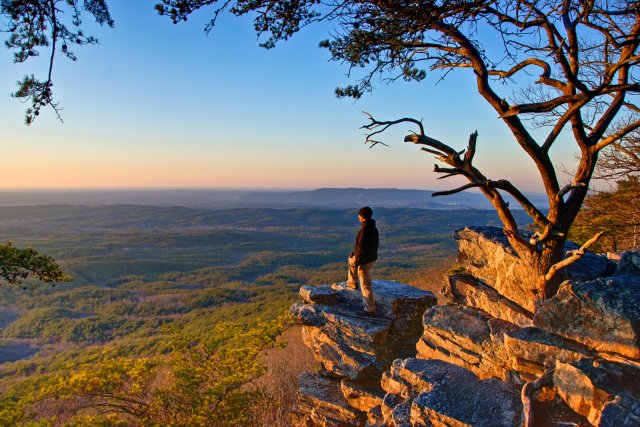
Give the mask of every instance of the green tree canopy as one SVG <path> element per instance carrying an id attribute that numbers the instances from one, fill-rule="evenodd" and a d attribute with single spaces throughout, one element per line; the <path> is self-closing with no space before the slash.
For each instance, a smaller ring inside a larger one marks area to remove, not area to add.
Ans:
<path id="1" fill-rule="evenodd" d="M 65 413 L 79 425 L 102 422 L 107 425 L 228 426 L 254 426 L 250 409 L 264 404 L 266 396 L 261 388 L 251 383 L 267 371 L 262 359 L 265 350 L 281 345 L 275 341 L 287 326 L 288 319 L 283 316 L 269 322 L 258 322 L 252 327 L 232 322 L 219 322 L 198 336 L 176 330 L 166 344 L 167 356 L 150 358 L 112 357 L 107 349 L 99 361 L 74 367 L 70 373 L 58 375 L 50 386 L 30 398 L 29 402 L 44 402 L 52 408 L 58 408 L 54 413 Z"/>
<path id="2" fill-rule="evenodd" d="M 4 281 L 9 284 L 16 284 L 28 279 L 37 279 L 48 283 L 70 281 L 72 280 L 71 276 L 63 272 L 59 265 L 50 257 L 45 255 L 40 254 L 32 248 L 21 249 L 9 244 L 7 245 L 0 245 L 0 285 Z"/>

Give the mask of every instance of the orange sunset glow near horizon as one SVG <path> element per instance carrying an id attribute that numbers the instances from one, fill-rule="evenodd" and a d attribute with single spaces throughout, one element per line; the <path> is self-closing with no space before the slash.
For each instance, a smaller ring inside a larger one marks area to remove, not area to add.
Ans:
<path id="1" fill-rule="evenodd" d="M 154 2 L 117 0 L 110 4 L 116 28 L 88 27 L 99 38 L 100 45 L 77 48 L 78 62 L 60 60 L 55 67 L 55 97 L 60 103 L 63 122 L 58 121 L 51 110 L 45 110 L 30 127 L 23 124 L 24 104 L 9 96 L 17 80 L 46 63 L 16 64 L 0 68 L 0 120 L 2 127 L 0 181 L 1 189 L 92 188 L 305 188 L 338 187 L 444 189 L 453 188 L 464 181 L 440 180 L 432 171 L 436 159 L 402 140 L 412 129 L 407 125 L 391 129 L 381 137 L 390 147 L 366 145 L 362 126 L 366 120 L 363 110 L 381 118 L 420 117 L 429 135 L 464 150 L 471 132 L 479 131 L 476 163 L 492 179 L 507 179 L 525 191 L 542 191 L 536 169 L 495 114 L 478 95 L 471 71 L 459 70 L 440 83 L 436 76 L 419 83 L 396 82 L 390 85 L 380 83 L 373 92 L 355 102 L 335 98 L 334 87 L 348 83 L 346 68 L 329 60 L 328 53 L 316 46 L 326 36 L 324 28 L 310 29 L 269 51 L 258 47 L 250 20 L 222 20 L 210 38 L 201 34 L 206 15 L 188 25 L 175 26 L 152 11 Z M 573 163 L 572 144 L 558 144 L 553 160 L 569 169 Z M 1 49 L 0 60 L 11 64 L 11 52 Z"/>

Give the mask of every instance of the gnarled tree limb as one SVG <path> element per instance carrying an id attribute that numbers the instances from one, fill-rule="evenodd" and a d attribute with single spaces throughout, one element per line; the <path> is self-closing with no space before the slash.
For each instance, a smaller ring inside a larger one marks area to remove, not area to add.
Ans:
<path id="1" fill-rule="evenodd" d="M 556 194 L 555 199 L 558 202 L 562 200 L 563 196 L 572 190 L 578 188 L 582 187 L 586 187 L 586 184 L 581 182 L 574 182 L 564 187 Z"/>
<path id="2" fill-rule="evenodd" d="M 553 379 L 554 368 L 547 371 L 540 377 L 534 381 L 525 383 L 521 391 L 521 399 L 523 407 L 522 423 L 522 427 L 535 427 L 533 416 L 533 404 L 539 391 L 545 388 L 550 388 L 554 386 Z"/>
<path id="3" fill-rule="evenodd" d="M 478 135 L 476 131 L 470 135 L 467 148 L 459 151 L 444 143 L 425 134 L 422 122 L 411 118 L 406 118 L 390 121 L 378 121 L 371 115 L 365 112 L 370 122 L 362 127 L 373 132 L 366 135 L 366 141 L 372 142 L 371 136 L 379 134 L 394 125 L 406 122 L 415 124 L 419 126 L 419 131 L 406 136 L 403 141 L 426 146 L 420 149 L 436 156 L 438 160 L 450 166 L 446 168 L 442 168 L 436 164 L 434 168 L 434 172 L 444 174 L 443 178 L 459 175 L 465 176 L 469 183 L 455 189 L 435 192 L 432 196 L 437 196 L 454 194 L 470 188 L 479 188 L 494 206 L 505 227 L 505 231 L 514 246 L 519 246 L 529 252 L 535 248 L 520 233 L 514 218 L 507 203 L 497 190 L 503 190 L 510 194 L 520 203 L 536 222 L 543 226 L 549 222 L 543 214 L 520 192 L 506 180 L 493 181 L 489 179 L 473 165 Z"/>
<path id="4" fill-rule="evenodd" d="M 432 197 L 447 195 L 455 194 L 457 193 L 465 190 L 471 188 L 479 187 L 480 185 L 476 183 L 469 183 L 467 184 L 462 186 L 458 188 L 452 190 L 442 191 L 432 193 Z"/>
<path id="5" fill-rule="evenodd" d="M 601 237 L 604 232 L 599 232 L 586 242 L 578 249 L 572 252 L 570 256 L 555 264 L 551 266 L 545 277 L 545 280 L 551 281 L 555 274 L 561 269 L 577 261 L 583 257 L 587 249 L 597 241 Z"/>

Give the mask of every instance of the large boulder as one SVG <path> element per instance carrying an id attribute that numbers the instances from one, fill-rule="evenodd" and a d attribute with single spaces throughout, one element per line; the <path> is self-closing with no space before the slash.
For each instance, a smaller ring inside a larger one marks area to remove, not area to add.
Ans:
<path id="1" fill-rule="evenodd" d="M 339 377 L 347 377 L 353 380 L 361 380 L 371 378 L 379 378 L 395 358 L 411 356 L 415 351 L 415 344 L 422 332 L 422 313 L 437 302 L 432 293 L 399 283 L 387 281 L 373 281 L 373 291 L 376 301 L 376 317 L 364 316 L 359 314 L 364 308 L 360 291 L 348 288 L 345 283 L 317 287 L 303 286 L 300 292 L 306 303 L 298 303 L 291 307 L 290 312 L 294 319 L 303 324 L 303 340 L 313 351 L 316 358 L 327 372 Z"/>
<path id="2" fill-rule="evenodd" d="M 334 325 L 328 324 L 323 328 L 308 327 L 304 326 L 302 332 L 303 342 L 313 350 L 315 359 L 319 362 L 327 373 L 337 377 L 347 377 L 354 380 L 358 380 L 378 377 L 385 367 L 386 362 L 391 363 L 382 357 L 386 354 L 384 343 L 384 335 L 387 325 L 374 325 L 367 319 L 354 319 L 354 323 L 359 322 L 372 327 L 368 329 L 378 332 L 379 341 L 371 340 L 374 336 L 367 337 L 366 341 L 357 339 Z"/>
<path id="3" fill-rule="evenodd" d="M 555 334 L 580 342 L 602 353 L 614 353 L 634 359 L 640 359 L 640 276 L 615 276 L 608 278 L 601 278 L 584 282 L 571 280 L 562 283 L 556 295 L 544 303 L 536 314 L 534 324 L 540 328 Z"/>
<path id="4" fill-rule="evenodd" d="M 516 253 L 509 243 L 502 230 L 496 227 L 481 226 L 477 227 L 466 227 L 456 231 L 455 236 L 458 247 L 458 262 L 472 274 L 494 289 L 500 294 L 518 305 L 530 313 L 534 313 L 545 298 L 539 277 L 531 273 L 531 269 Z M 615 268 L 615 263 L 603 257 L 587 252 L 581 260 L 560 271 L 564 279 L 589 280 L 599 277 L 610 275 Z M 568 241 L 564 249 L 569 250 L 578 249 L 577 245 Z"/>
<path id="5" fill-rule="evenodd" d="M 402 360 L 395 360 L 389 371 L 384 374 L 381 383 L 383 388 L 387 393 L 384 400 L 382 413 L 385 421 L 384 425 L 409 425 L 424 426 L 428 425 L 439 426 L 511 427 L 519 425 L 522 409 L 519 393 L 507 383 L 493 379 L 481 380 L 469 371 L 443 361 L 410 358 Z"/>
<path id="6" fill-rule="evenodd" d="M 574 411 L 586 417 L 591 424 L 602 426 L 640 426 L 640 368 L 630 364 L 613 362 L 600 359 L 586 358 L 579 361 L 568 363 L 558 362 L 554 372 L 554 384 L 560 395 Z"/>

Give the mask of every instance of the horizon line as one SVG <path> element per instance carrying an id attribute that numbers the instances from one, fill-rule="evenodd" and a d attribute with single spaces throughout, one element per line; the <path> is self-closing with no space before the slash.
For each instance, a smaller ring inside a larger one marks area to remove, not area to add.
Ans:
<path id="1" fill-rule="evenodd" d="M 448 188 L 439 189 L 427 188 L 381 187 L 359 187 L 355 186 L 341 187 L 225 187 L 203 186 L 154 186 L 150 187 L 140 186 L 133 186 L 129 187 L 8 187 L 4 188 L 0 187 L 0 193 L 12 193 L 57 192 L 88 192 L 143 191 L 216 191 L 259 192 L 306 192 L 322 190 L 386 190 L 409 191 L 418 191 L 433 192 L 447 190 Z M 538 191 L 523 190 L 523 192 L 530 194 L 545 194 L 544 191 L 536 190 Z M 482 194 L 478 189 L 469 189 L 464 191 L 465 193 Z"/>
<path id="2" fill-rule="evenodd" d="M 341 187 L 253 187 L 249 186 L 229 187 L 201 186 L 133 186 L 129 187 L 0 187 L 0 192 L 16 192 L 47 191 L 57 192 L 60 191 L 175 191 L 204 190 L 227 191 L 311 191 L 331 189 L 348 190 L 353 189 L 376 190 L 427 191 L 439 191 L 431 189 L 388 187 L 359 187 L 355 186 Z"/>

